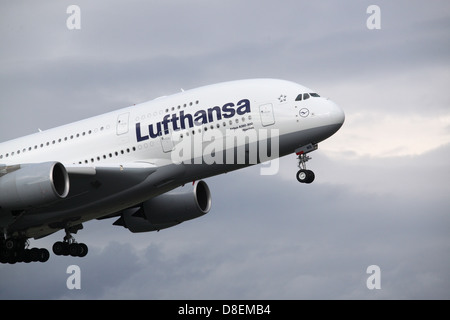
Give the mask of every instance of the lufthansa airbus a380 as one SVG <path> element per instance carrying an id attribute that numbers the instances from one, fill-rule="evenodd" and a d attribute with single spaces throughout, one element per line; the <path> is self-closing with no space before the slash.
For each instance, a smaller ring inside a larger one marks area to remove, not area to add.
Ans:
<path id="1" fill-rule="evenodd" d="M 299 169 L 296 179 L 302 183 L 312 183 L 315 174 L 306 168 L 307 154 L 317 149 L 318 144 L 338 131 L 345 121 L 344 111 L 332 101 L 303 86 L 289 81 L 270 79 L 253 79 L 221 83 L 182 92 L 6 142 L 0 144 L 0 263 L 47 261 L 50 255 L 48 250 L 43 248 L 29 248 L 29 238 L 39 239 L 61 230 L 65 231 L 64 238 L 54 244 L 52 249 L 55 255 L 85 256 L 89 248 L 83 243 L 77 243 L 72 235 L 83 228 L 83 223 L 93 219 L 114 219 L 113 225 L 126 227 L 132 232 L 158 231 L 201 216 L 209 212 L 211 207 L 211 193 L 203 179 L 294 153 L 298 155 Z"/>

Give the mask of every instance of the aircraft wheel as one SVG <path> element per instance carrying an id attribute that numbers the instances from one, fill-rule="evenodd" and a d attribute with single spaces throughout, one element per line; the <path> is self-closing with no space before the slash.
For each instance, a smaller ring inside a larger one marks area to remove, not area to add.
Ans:
<path id="1" fill-rule="evenodd" d="M 86 244 L 82 243 L 79 244 L 79 245 L 81 249 L 81 253 L 80 251 L 79 257 L 84 257 L 86 256 L 88 252 L 88 248 Z"/>
<path id="2" fill-rule="evenodd" d="M 309 170 L 307 170 L 307 179 L 306 183 L 308 184 L 312 183 L 315 179 L 315 175 L 313 171 Z"/>
<path id="3" fill-rule="evenodd" d="M 46 249 L 39 249 L 39 254 L 38 261 L 41 262 L 45 262 L 49 260 L 50 254 L 48 250 Z"/>
<path id="4" fill-rule="evenodd" d="M 7 263 L 8 261 L 8 257 L 9 259 L 10 252 L 5 249 L 2 249 L 0 246 L 0 263 Z"/>
<path id="5" fill-rule="evenodd" d="M 74 243 L 73 243 L 69 245 L 69 252 L 70 256 L 75 257 L 79 256 L 79 255 L 81 251 L 80 246 L 78 244 Z"/>
<path id="6" fill-rule="evenodd" d="M 33 248 L 28 250 L 29 253 L 31 262 L 35 262 L 39 261 L 40 252 L 38 248 Z"/>
<path id="7" fill-rule="evenodd" d="M 59 241 L 57 242 L 55 242 L 52 248 L 55 255 L 63 255 L 65 250 L 65 244 L 63 242 Z"/>
<path id="8" fill-rule="evenodd" d="M 304 183 L 306 179 L 306 170 L 299 170 L 296 175 L 297 179 L 300 183 Z"/>
<path id="9" fill-rule="evenodd" d="M 11 250 L 11 251 L 15 249 L 16 249 L 17 245 L 16 241 L 13 239 L 9 239 L 5 241 L 5 247 L 7 250 Z"/>
<path id="10" fill-rule="evenodd" d="M 315 176 L 314 172 L 310 170 L 305 170 L 303 169 L 298 171 L 296 176 L 298 181 L 301 183 L 305 183 L 309 184 L 313 182 L 315 178 Z"/>
<path id="11" fill-rule="evenodd" d="M 87 255 L 88 251 L 88 246 L 83 243 L 77 244 L 79 243 L 73 243 L 69 245 L 69 254 L 74 257 L 83 257 Z"/>

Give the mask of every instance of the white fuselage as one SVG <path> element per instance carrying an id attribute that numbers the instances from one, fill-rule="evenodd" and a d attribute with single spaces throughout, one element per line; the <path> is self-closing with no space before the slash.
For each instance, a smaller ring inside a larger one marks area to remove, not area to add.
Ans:
<path id="1" fill-rule="evenodd" d="M 164 117 L 168 115 L 165 122 L 170 131 L 176 131 L 180 134 L 204 134 L 208 129 L 220 130 L 225 137 L 226 130 L 237 130 L 252 126 L 252 130 L 267 129 L 278 129 L 280 137 L 289 134 L 298 133 L 301 140 L 301 132 L 309 129 L 342 123 L 344 115 L 341 109 L 327 98 L 311 98 L 305 101 L 295 101 L 296 96 L 301 93 L 313 92 L 302 86 L 280 80 L 243 80 L 223 84 L 208 86 L 143 103 L 70 124 L 6 142 L 0 144 L 0 163 L 8 165 L 27 163 L 36 163 L 48 161 L 59 161 L 67 166 L 76 165 L 85 165 L 96 166 L 106 164 L 116 164 L 143 161 L 153 162 L 162 161 L 171 161 L 171 153 L 164 149 Z M 241 115 L 235 112 L 230 118 L 231 112 L 221 112 L 221 119 L 217 116 L 219 112 L 213 110 L 211 120 L 201 116 L 205 113 L 195 113 L 201 110 L 206 111 L 217 106 L 221 108 L 227 104 L 235 104 L 244 99 L 250 102 L 250 112 Z M 184 118 L 184 129 L 180 128 L 180 120 L 176 121 L 178 130 L 173 130 L 174 122 L 172 115 L 179 115 L 181 111 L 192 116 L 192 127 L 189 118 Z M 264 126 L 260 106 L 273 105 L 266 119 L 273 118 L 273 123 Z M 153 132 L 157 133 L 157 123 L 161 123 L 162 136 L 150 137 L 149 126 L 153 125 Z M 301 108 L 308 108 L 310 115 L 304 118 L 299 115 Z M 138 142 L 136 124 L 140 125 L 141 138 Z M 205 119 L 207 123 L 197 124 Z M 196 116 L 200 121 L 195 123 Z M 292 146 L 292 153 L 296 147 Z"/>
<path id="2" fill-rule="evenodd" d="M 309 95 L 315 91 L 289 81 L 266 79 L 236 81 L 207 86 L 161 98 L 6 142 L 0 144 L 0 165 L 7 166 L 58 161 L 68 168 L 68 173 L 104 167 L 131 167 L 168 168 L 158 183 L 152 182 L 151 189 L 145 182 L 136 187 L 123 189 L 114 194 L 80 197 L 72 201 L 68 200 L 53 207 L 31 210 L 28 216 L 33 216 L 37 225 L 37 214 L 48 215 L 49 221 L 60 221 L 62 216 L 66 218 L 74 217 L 74 224 L 110 214 L 141 202 L 188 182 L 244 167 L 230 158 L 228 162 L 211 163 L 211 156 L 222 147 L 227 150 L 227 137 L 251 136 L 256 138 L 258 143 L 276 133 L 279 139 L 277 156 L 284 156 L 309 143 L 316 144 L 334 134 L 344 123 L 344 114 L 341 108 L 328 99 Z M 181 142 L 191 140 L 190 150 L 182 152 L 184 158 L 183 169 L 179 169 L 180 164 L 173 160 L 179 158 Z M 248 143 L 247 139 L 235 139 L 234 151 Z M 209 155 L 209 161 L 198 161 L 193 158 Z M 308 94 L 308 98 L 299 100 L 299 94 Z M 174 171 L 174 178 L 165 177 Z M 25 214 L 22 225 L 28 224 Z M 261 132 L 268 133 L 261 139 Z M 15 221 L 18 229 L 21 221 Z M 183 171 L 177 177 L 177 171 Z M 40 235 L 37 230 L 33 235 Z M 166 180 L 171 182 L 164 185 Z"/>

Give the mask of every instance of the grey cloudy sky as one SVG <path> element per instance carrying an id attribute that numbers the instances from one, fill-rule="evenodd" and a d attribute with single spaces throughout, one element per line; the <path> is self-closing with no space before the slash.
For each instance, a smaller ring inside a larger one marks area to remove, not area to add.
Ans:
<path id="1" fill-rule="evenodd" d="M 448 162 L 450 155 L 450 2 L 442 0 L 388 1 L 333 0 L 310 1 L 135 1 L 77 1 L 1 2 L 0 7 L 0 140 L 4 141 L 165 95 L 207 84 L 245 78 L 270 77 L 298 82 L 336 101 L 346 111 L 346 124 L 337 134 L 320 145 L 309 165 L 317 174 L 313 185 L 301 185 L 295 180 L 296 160 L 294 155 L 282 158 L 279 175 L 261 177 L 258 166 L 206 180 L 213 194 L 213 210 L 206 216 L 157 233 L 133 234 L 106 221 L 87 222 L 75 238 L 89 245 L 90 253 L 83 259 L 52 256 L 47 263 L 0 265 L 0 299 L 378 299 L 450 299 L 450 172 Z M 81 30 L 68 30 L 66 8 L 75 3 L 81 8 Z M 381 8 L 381 30 L 368 30 L 366 8 L 373 3 Z M 81 268 L 81 290 L 68 290 L 66 268 L 75 263 Z M 369 290 L 366 285 L 369 265 L 378 265 L 381 270 L 381 290 Z M 63 232 L 31 243 L 35 246 L 51 248 L 52 243 L 62 239 Z"/>

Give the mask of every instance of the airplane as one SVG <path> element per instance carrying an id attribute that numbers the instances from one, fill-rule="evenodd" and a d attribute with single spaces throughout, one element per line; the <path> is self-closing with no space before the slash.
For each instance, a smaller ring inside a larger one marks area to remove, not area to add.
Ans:
<path id="1" fill-rule="evenodd" d="M 47 262 L 51 254 L 44 248 L 30 248 L 29 239 L 41 239 L 63 229 L 65 233 L 64 239 L 53 244 L 52 250 L 55 255 L 83 257 L 88 253 L 88 246 L 75 240 L 73 235 L 83 228 L 83 223 L 93 220 L 115 219 L 113 225 L 123 227 L 134 233 L 158 231 L 207 214 L 211 210 L 212 200 L 210 189 L 203 179 L 275 159 L 296 153 L 299 167 L 296 177 L 299 182 L 309 184 L 316 178 L 314 172 L 305 168 L 309 153 L 317 150 L 319 143 L 335 134 L 344 123 L 345 113 L 336 103 L 297 83 L 276 79 L 247 79 L 220 83 L 180 92 L 52 129 L 46 130 L 0 144 L 0 262 L 12 264 L 19 262 Z"/>

